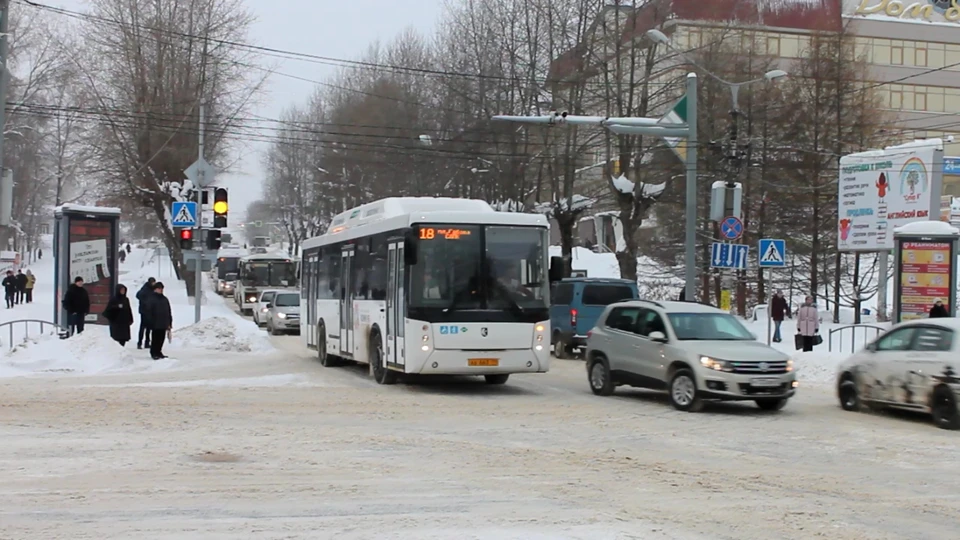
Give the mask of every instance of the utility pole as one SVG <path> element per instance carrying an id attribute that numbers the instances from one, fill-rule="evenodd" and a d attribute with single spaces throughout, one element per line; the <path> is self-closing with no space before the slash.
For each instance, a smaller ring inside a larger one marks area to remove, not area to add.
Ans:
<path id="1" fill-rule="evenodd" d="M 8 44 L 9 0 L 0 0 L 0 96 L 4 102 L 4 106 L 0 108 L 0 174 L 2 174 L 4 155 L 3 139 L 2 135 L 5 131 L 5 122 L 6 120 L 5 107 L 8 83 L 7 70 Z M 8 204 L 5 200 L 3 204 Z"/>
<path id="2" fill-rule="evenodd" d="M 198 181 L 195 187 L 196 197 L 196 233 L 194 236 L 194 249 L 199 253 L 196 259 L 195 272 L 195 323 L 199 323 L 201 319 L 201 312 L 203 259 L 205 242 L 202 236 L 202 197 L 205 179 L 203 171 L 198 174 Z M 199 105 L 199 155 L 198 162 L 202 163 L 204 160 L 204 135 L 205 107 L 202 100 Z"/>
<path id="3" fill-rule="evenodd" d="M 685 242 L 686 246 L 685 255 L 685 299 L 689 302 L 695 302 L 697 273 L 696 268 L 696 240 L 697 220 L 698 144 L 698 125 L 697 121 L 698 107 L 697 98 L 698 80 L 696 74 L 691 72 L 687 75 L 686 86 L 686 116 L 687 131 L 686 142 L 687 147 L 686 158 L 686 215 Z"/>

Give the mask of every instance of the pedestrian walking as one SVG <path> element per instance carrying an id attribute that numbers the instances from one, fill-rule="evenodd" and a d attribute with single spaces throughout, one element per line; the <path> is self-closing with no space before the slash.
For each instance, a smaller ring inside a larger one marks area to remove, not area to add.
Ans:
<path id="1" fill-rule="evenodd" d="M 163 295 L 164 287 L 163 283 L 158 281 L 153 286 L 153 293 L 150 295 L 146 305 L 146 317 L 151 333 L 151 340 L 150 349 L 151 357 L 155 360 L 166 358 L 162 350 L 163 345 L 168 332 L 172 331 L 172 311 L 168 299 Z"/>
<path id="2" fill-rule="evenodd" d="M 804 301 L 804 305 L 799 309 L 797 319 L 797 327 L 798 335 L 801 339 L 801 344 L 803 352 L 808 352 L 812 351 L 815 344 L 815 339 L 819 331 L 819 314 L 811 296 L 807 296 Z"/>
<path id="3" fill-rule="evenodd" d="M 38 249 L 37 252 L 37 258 L 38 260 L 42 259 L 42 253 L 43 255 L 42 249 Z"/>
<path id="4" fill-rule="evenodd" d="M 26 287 L 26 303 L 32 303 L 32 299 L 34 287 L 36 282 L 36 278 L 32 271 L 28 269 L 26 273 L 27 280 Z"/>
<path id="5" fill-rule="evenodd" d="M 151 342 L 151 334 L 146 315 L 146 306 L 153 293 L 153 287 L 156 282 L 156 278 L 150 277 L 135 295 L 138 301 L 138 311 L 141 319 L 138 334 L 137 350 L 145 347 L 150 348 Z"/>
<path id="6" fill-rule="evenodd" d="M 126 252 L 122 250 L 120 250 L 118 254 L 119 259 L 120 263 L 124 263 L 125 261 L 126 256 Z"/>
<path id="7" fill-rule="evenodd" d="M 16 304 L 22 304 L 25 300 L 27 278 L 22 269 L 18 269 L 16 277 Z"/>
<path id="8" fill-rule="evenodd" d="M 781 330 L 781 326 L 785 318 L 789 316 L 789 306 L 783 294 L 782 290 L 777 290 L 771 301 L 771 317 L 774 323 L 774 329 L 773 342 L 782 342 Z"/>
<path id="9" fill-rule="evenodd" d="M 131 253 L 132 249 L 130 244 L 128 243 L 126 246 L 126 253 L 129 254 Z"/>
<path id="10" fill-rule="evenodd" d="M 4 289 L 7 309 L 12 309 L 14 306 L 17 287 L 16 278 L 12 270 L 8 270 L 5 277 L 1 283 Z"/>
<path id="11" fill-rule="evenodd" d="M 62 301 L 63 308 L 67 311 L 68 316 L 69 332 L 71 336 L 75 333 L 82 333 L 84 329 L 85 317 L 89 313 L 90 305 L 89 295 L 84 287 L 84 280 L 79 276 L 74 279 L 74 284 L 69 287 Z"/>
<path id="12" fill-rule="evenodd" d="M 935 298 L 934 304 L 929 313 L 929 318 L 940 318 L 949 317 L 949 313 L 947 309 L 940 298 Z"/>
<path id="13" fill-rule="evenodd" d="M 131 327 L 133 323 L 133 316 L 132 311 L 127 294 L 127 288 L 122 284 L 117 287 L 116 294 L 111 298 L 102 315 L 109 321 L 110 336 L 122 346 L 131 339 Z"/>

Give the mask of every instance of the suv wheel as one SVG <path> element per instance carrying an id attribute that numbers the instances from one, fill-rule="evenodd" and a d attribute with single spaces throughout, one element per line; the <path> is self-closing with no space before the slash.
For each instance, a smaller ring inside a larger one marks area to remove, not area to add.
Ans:
<path id="1" fill-rule="evenodd" d="M 557 335 L 554 341 L 553 348 L 553 352 L 554 356 L 558 359 L 569 359 L 568 346 L 561 336 Z"/>
<path id="2" fill-rule="evenodd" d="M 931 407 L 934 421 L 937 426 L 943 429 L 956 430 L 960 429 L 960 414 L 954 394 L 949 388 L 941 386 L 933 392 Z"/>
<path id="3" fill-rule="evenodd" d="M 703 402 L 699 395 L 694 374 L 691 370 L 683 368 L 676 371 L 671 379 L 669 387 L 669 395 L 671 403 L 676 409 L 687 412 L 697 412 L 703 409 Z"/>
<path id="4" fill-rule="evenodd" d="M 606 396 L 612 395 L 614 391 L 614 386 L 609 365 L 605 357 L 599 355 L 592 359 L 588 372 L 588 377 L 591 389 L 595 395 Z"/>
<path id="5" fill-rule="evenodd" d="M 788 399 L 784 398 L 776 399 L 778 398 L 770 398 L 768 399 L 759 399 L 755 400 L 756 405 L 762 410 L 773 411 L 778 411 L 782 409 L 786 406 Z"/>

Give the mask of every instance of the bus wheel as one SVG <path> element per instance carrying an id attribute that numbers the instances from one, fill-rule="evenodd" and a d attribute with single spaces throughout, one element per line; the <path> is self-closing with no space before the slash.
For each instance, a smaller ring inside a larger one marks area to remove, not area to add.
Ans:
<path id="1" fill-rule="evenodd" d="M 384 353 L 381 336 L 377 333 L 371 338 L 370 347 L 370 361 L 375 379 L 378 384 L 387 385 L 391 385 L 397 383 L 397 373 L 387 368 L 385 362 Z"/>
<path id="2" fill-rule="evenodd" d="M 328 354 L 327 347 L 327 339 L 325 326 L 321 324 L 318 328 L 318 355 L 320 364 L 325 367 L 336 367 L 338 364 L 334 358 Z"/>
<path id="3" fill-rule="evenodd" d="M 494 374 L 492 375 L 485 375 L 485 380 L 487 384 L 494 385 L 501 385 L 506 383 L 509 378 L 509 374 Z"/>

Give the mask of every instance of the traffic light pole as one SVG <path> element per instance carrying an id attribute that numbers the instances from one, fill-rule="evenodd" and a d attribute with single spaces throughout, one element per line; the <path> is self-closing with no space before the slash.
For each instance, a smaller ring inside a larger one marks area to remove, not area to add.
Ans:
<path id="1" fill-rule="evenodd" d="M 194 245 L 195 249 L 198 253 L 195 266 L 195 323 L 199 323 L 201 319 L 201 311 L 203 260 L 205 242 L 202 233 L 202 195 L 204 186 L 202 185 L 205 180 L 202 173 L 198 177 L 198 184 L 195 188 L 197 209 L 196 214 L 196 233 L 194 236 Z M 202 101 L 199 105 L 199 159 L 202 163 L 204 157 L 204 117 L 205 107 Z"/>

